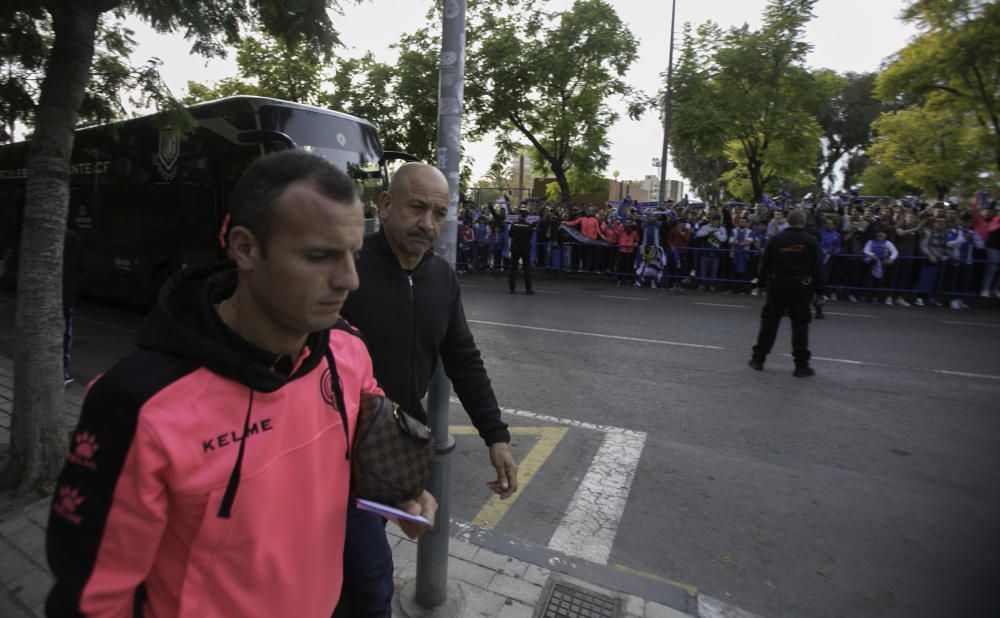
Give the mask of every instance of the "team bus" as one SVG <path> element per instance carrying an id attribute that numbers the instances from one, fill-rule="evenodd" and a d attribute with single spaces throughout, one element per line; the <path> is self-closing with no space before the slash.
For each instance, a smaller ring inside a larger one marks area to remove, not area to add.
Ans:
<path id="1" fill-rule="evenodd" d="M 236 96 L 189 106 L 198 127 L 191 133 L 179 135 L 165 126 L 165 116 L 157 114 L 99 126 L 77 129 L 71 161 L 70 197 L 68 227 L 79 234 L 85 247 L 86 273 L 81 282 L 80 293 L 132 303 L 150 303 L 166 278 L 187 265 L 221 258 L 219 233 L 234 185 L 247 166 L 260 155 L 284 149 L 299 149 L 323 156 L 355 179 L 367 211 L 388 182 L 387 163 L 393 159 L 414 160 L 404 153 L 382 152 L 374 124 L 344 113 L 269 98 Z M 25 168 L 29 142 L 0 146 L 0 252 L 11 252 L 19 236 L 25 199 Z"/>

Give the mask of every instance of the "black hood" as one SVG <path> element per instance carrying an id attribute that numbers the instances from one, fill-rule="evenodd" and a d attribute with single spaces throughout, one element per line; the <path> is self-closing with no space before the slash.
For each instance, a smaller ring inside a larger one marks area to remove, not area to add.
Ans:
<path id="1" fill-rule="evenodd" d="M 268 352 L 248 342 L 226 326 L 219 317 L 213 306 L 232 295 L 236 286 L 236 269 L 232 262 L 226 261 L 188 268 L 177 273 L 168 280 L 160 291 L 156 304 L 140 328 L 136 343 L 140 348 L 158 351 L 176 357 L 189 359 L 220 375 L 261 392 L 274 392 L 292 380 L 311 371 L 323 358 L 330 333 L 326 330 L 309 334 L 306 344 L 310 353 L 303 363 L 291 373 L 297 359 Z"/>

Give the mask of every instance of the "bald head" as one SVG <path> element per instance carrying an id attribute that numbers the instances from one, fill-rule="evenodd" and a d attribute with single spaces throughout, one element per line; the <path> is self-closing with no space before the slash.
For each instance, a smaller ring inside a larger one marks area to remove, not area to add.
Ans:
<path id="1" fill-rule="evenodd" d="M 402 191 L 407 191 L 411 186 L 418 185 L 425 188 L 431 188 L 449 193 L 447 178 L 438 168 L 429 164 L 420 162 L 407 162 L 399 167 L 390 181 L 389 191 L 395 195 Z"/>
<path id="2" fill-rule="evenodd" d="M 807 219 L 805 211 L 801 209 L 795 209 L 790 212 L 787 217 L 787 222 L 789 227 L 795 227 L 800 228 L 804 227 Z"/>

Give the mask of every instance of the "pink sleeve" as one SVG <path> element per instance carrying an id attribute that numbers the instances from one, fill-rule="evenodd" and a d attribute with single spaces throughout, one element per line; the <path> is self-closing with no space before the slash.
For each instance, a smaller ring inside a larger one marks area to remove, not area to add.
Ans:
<path id="1" fill-rule="evenodd" d="M 80 601 L 80 611 L 87 616 L 120 616 L 124 618 L 132 616 L 134 592 L 150 572 L 166 523 L 167 495 L 164 474 L 166 463 L 161 444 L 151 430 L 140 418 L 135 435 L 112 494 L 111 504 L 93 571 L 83 590 Z"/>

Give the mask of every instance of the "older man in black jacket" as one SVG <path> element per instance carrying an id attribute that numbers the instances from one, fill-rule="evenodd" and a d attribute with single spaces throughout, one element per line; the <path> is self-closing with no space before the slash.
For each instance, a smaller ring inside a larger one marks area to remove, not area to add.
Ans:
<path id="1" fill-rule="evenodd" d="M 448 214 L 449 192 L 446 177 L 435 167 L 420 163 L 409 163 L 399 167 L 388 190 L 378 198 L 382 230 L 366 237 L 358 264 L 360 288 L 349 296 L 340 314 L 364 334 L 373 362 L 375 376 L 387 396 L 419 419 L 427 421 L 422 402 L 439 357 L 457 395 L 490 450 L 490 459 L 498 477 L 487 484 L 502 498 L 508 498 L 517 488 L 517 467 L 509 447 L 510 438 L 479 351 L 465 319 L 456 273 L 448 263 L 431 251 Z M 392 558 L 380 516 L 352 508 L 348 518 L 344 589 L 335 616 L 389 617 L 393 585 Z"/>

